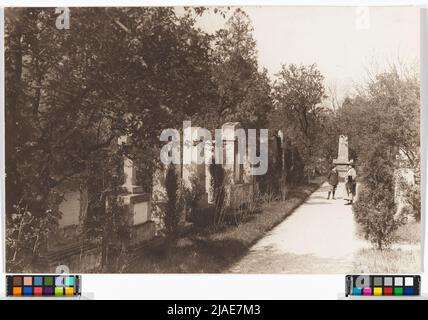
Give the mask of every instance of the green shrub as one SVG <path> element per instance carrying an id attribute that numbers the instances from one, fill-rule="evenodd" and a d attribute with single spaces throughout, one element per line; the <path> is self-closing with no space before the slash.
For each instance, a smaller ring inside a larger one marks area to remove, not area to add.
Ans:
<path id="1" fill-rule="evenodd" d="M 357 200 L 353 206 L 356 220 L 361 226 L 366 237 L 374 244 L 377 249 L 383 249 L 389 247 L 393 241 L 395 232 L 402 223 L 402 219 L 397 214 L 397 207 L 395 201 L 395 190 L 396 180 L 394 173 L 396 165 L 393 152 L 386 146 L 379 143 L 370 147 L 366 152 L 362 158 L 363 167 L 358 177 L 362 177 L 361 186 L 357 196 Z"/>
<path id="2" fill-rule="evenodd" d="M 215 222 L 215 209 L 213 205 L 209 205 L 207 204 L 206 206 L 202 206 L 195 208 L 192 212 L 189 220 L 195 225 L 199 227 L 208 227 L 214 224 Z"/>
<path id="3" fill-rule="evenodd" d="M 203 190 L 205 189 L 204 182 L 200 177 L 196 176 L 192 176 L 190 179 L 191 187 L 187 187 L 183 188 L 183 192 L 182 196 L 184 203 L 184 208 L 186 220 L 192 221 L 192 217 L 196 215 L 196 211 L 201 204 L 201 201 L 205 193 Z"/>
<path id="4" fill-rule="evenodd" d="M 6 220 L 6 249 L 7 271 L 12 272 L 31 272 L 34 267 L 34 263 L 40 255 L 47 250 L 47 244 L 49 237 L 58 230 L 58 221 L 61 215 L 55 204 L 54 206 L 52 201 L 49 202 L 54 209 L 48 209 L 42 214 L 35 215 L 28 210 L 28 205 L 23 204 L 21 200 L 18 204 L 13 206 L 13 210 Z M 48 198 L 55 198 L 57 194 L 52 194 Z M 54 203 L 59 203 L 56 199 Z"/>
<path id="5" fill-rule="evenodd" d="M 375 245 L 377 249 L 383 249 L 389 247 L 393 241 L 395 232 L 402 223 L 401 220 L 396 218 L 396 207 L 393 200 L 393 193 L 392 196 L 385 194 L 380 196 L 384 191 L 380 185 L 379 189 L 373 190 L 366 187 L 363 187 L 358 196 L 358 201 L 354 204 L 353 208 L 356 220 L 362 227 L 366 238 L 372 242 Z M 375 201 L 376 198 L 379 201 Z"/>
<path id="6" fill-rule="evenodd" d="M 227 176 L 225 171 L 222 165 L 213 163 L 209 167 L 211 178 L 211 187 L 213 192 L 214 202 L 214 224 L 219 225 L 223 223 L 225 218 L 226 210 L 226 202 L 225 204 L 226 196 L 226 186 Z"/>
<path id="7" fill-rule="evenodd" d="M 172 236 L 176 235 L 178 227 L 180 214 L 179 202 L 178 187 L 177 176 L 175 166 L 171 164 L 167 170 L 165 181 L 165 185 L 167 197 L 167 201 L 165 215 L 164 219 L 165 227 L 167 235 Z"/>

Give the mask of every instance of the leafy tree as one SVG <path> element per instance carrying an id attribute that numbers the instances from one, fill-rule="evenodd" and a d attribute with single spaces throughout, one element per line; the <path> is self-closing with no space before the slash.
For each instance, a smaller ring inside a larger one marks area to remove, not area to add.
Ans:
<path id="1" fill-rule="evenodd" d="M 226 24 L 225 28 L 216 32 L 214 39 L 213 59 L 214 63 L 212 74 L 216 89 L 216 104 L 210 108 L 206 114 L 205 123 L 207 128 L 217 128 L 227 121 L 240 121 L 244 128 L 266 128 L 267 122 L 267 116 L 272 107 L 270 82 L 266 70 L 258 70 L 256 44 L 252 34 L 253 30 L 250 19 L 244 11 L 236 9 Z"/>
<path id="2" fill-rule="evenodd" d="M 207 101 L 211 101 L 212 82 L 210 78 L 209 36 L 194 27 L 195 19 L 190 13 L 178 18 L 173 8 L 78 8 L 71 10 L 71 30 L 59 30 L 55 28 L 55 14 L 53 9 L 13 9 L 6 11 L 6 72 L 7 94 L 6 98 L 7 196 L 7 207 L 9 213 L 22 196 L 34 214 L 43 213 L 47 202 L 45 198 L 54 188 L 70 179 L 78 178 L 98 186 L 95 197 L 109 184 L 102 182 L 105 177 L 102 172 L 111 172 L 112 168 L 107 160 L 114 152 L 125 152 L 141 165 L 140 173 L 148 189 L 154 160 L 159 156 L 159 132 L 166 127 L 176 127 L 184 119 L 203 109 Z M 114 148 L 117 137 L 128 133 L 134 137 L 134 147 L 125 150 Z"/>
<path id="3" fill-rule="evenodd" d="M 326 97 L 323 83 L 324 77 L 314 64 L 309 66 L 292 64 L 288 65 L 284 64 L 277 75 L 277 79 L 274 84 L 274 95 L 276 104 L 276 108 L 272 115 L 272 126 L 285 130 L 284 135 L 297 146 L 299 152 L 303 159 L 306 171 L 310 172 L 315 165 L 317 156 L 314 149 L 315 143 L 320 133 L 321 125 L 325 109 L 321 104 L 322 100 Z"/>
<path id="4" fill-rule="evenodd" d="M 393 70 L 379 74 L 372 79 L 356 96 L 346 98 L 342 106 L 337 113 L 338 129 L 352 139 L 350 146 L 352 153 L 362 157 L 379 142 L 384 144 L 389 156 L 395 159 L 396 155 L 400 152 L 405 155 L 411 167 L 417 169 L 417 157 L 419 153 L 419 127 L 420 111 L 419 99 L 420 95 L 419 88 L 419 82 L 416 76 L 410 75 L 399 75 L 397 71 Z M 364 164 L 363 158 L 360 162 Z"/>
<path id="5" fill-rule="evenodd" d="M 374 81 L 370 82 L 368 86 L 369 94 L 369 98 L 382 114 L 383 118 L 379 125 L 379 130 L 384 136 L 384 138 L 390 145 L 404 153 L 413 168 L 415 165 L 415 159 L 419 153 L 420 137 L 420 129 L 419 125 L 420 113 L 420 88 L 418 78 L 414 75 L 401 75 L 394 69 L 388 72 L 377 75 Z"/>

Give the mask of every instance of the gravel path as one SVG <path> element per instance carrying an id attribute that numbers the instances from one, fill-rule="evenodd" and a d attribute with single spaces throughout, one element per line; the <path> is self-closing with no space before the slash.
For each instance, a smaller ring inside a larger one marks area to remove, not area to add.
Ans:
<path id="1" fill-rule="evenodd" d="M 315 192 L 285 220 L 269 232 L 266 236 L 259 240 L 239 262 L 232 266 L 229 272 L 240 273 L 342 273 L 353 272 L 353 256 L 359 249 L 369 246 L 367 242 L 356 239 L 356 224 L 353 218 L 351 206 L 346 206 L 343 197 L 345 192 L 343 184 L 339 184 L 336 200 L 326 200 L 328 184 L 326 182 Z"/>

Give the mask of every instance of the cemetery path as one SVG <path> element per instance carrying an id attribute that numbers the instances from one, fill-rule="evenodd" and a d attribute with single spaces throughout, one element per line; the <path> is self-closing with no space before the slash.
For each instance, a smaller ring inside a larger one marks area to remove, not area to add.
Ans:
<path id="1" fill-rule="evenodd" d="M 345 188 L 343 183 L 338 185 L 338 189 L 336 193 L 336 200 L 326 200 L 328 187 L 327 181 L 287 218 L 251 247 L 248 254 L 230 268 L 229 272 L 238 273 L 342 273 L 353 272 L 353 255 L 361 249 L 370 246 L 366 241 L 357 239 L 356 232 L 356 226 L 351 207 L 344 205 Z"/>

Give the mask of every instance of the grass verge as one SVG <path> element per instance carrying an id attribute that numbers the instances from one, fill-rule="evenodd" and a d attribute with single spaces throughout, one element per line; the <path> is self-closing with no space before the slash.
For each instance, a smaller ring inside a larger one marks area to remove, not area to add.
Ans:
<path id="1" fill-rule="evenodd" d="M 412 221 L 411 221 L 402 226 L 399 227 L 395 233 L 395 242 L 399 243 L 408 244 L 420 244 L 421 242 L 422 227 L 420 222 Z"/>
<path id="2" fill-rule="evenodd" d="M 420 250 L 422 228 L 420 222 L 412 221 L 401 226 L 395 231 L 394 238 L 394 242 L 389 249 L 380 250 L 372 248 L 361 249 L 354 257 L 355 264 L 354 269 L 354 273 L 417 273 L 422 270 L 421 259 L 421 248 Z M 362 232 L 360 232 L 360 237 L 363 237 Z"/>
<path id="3" fill-rule="evenodd" d="M 354 273 L 417 273 L 421 272 L 421 251 L 419 246 L 414 245 L 407 248 L 394 248 L 382 250 L 372 249 L 374 248 L 361 249 L 354 258 L 356 264 L 354 268 Z"/>
<path id="4" fill-rule="evenodd" d="M 320 177 L 307 184 L 291 188 L 285 201 L 272 202 L 263 206 L 261 212 L 250 216 L 238 226 L 227 225 L 218 229 L 208 228 L 200 229 L 196 228 L 173 243 L 163 243 L 142 249 L 137 253 L 137 257 L 128 262 L 129 267 L 124 272 L 135 273 L 218 273 L 225 272 L 229 266 L 241 258 L 253 244 L 292 213 L 311 194 L 324 182 L 324 178 Z"/>

